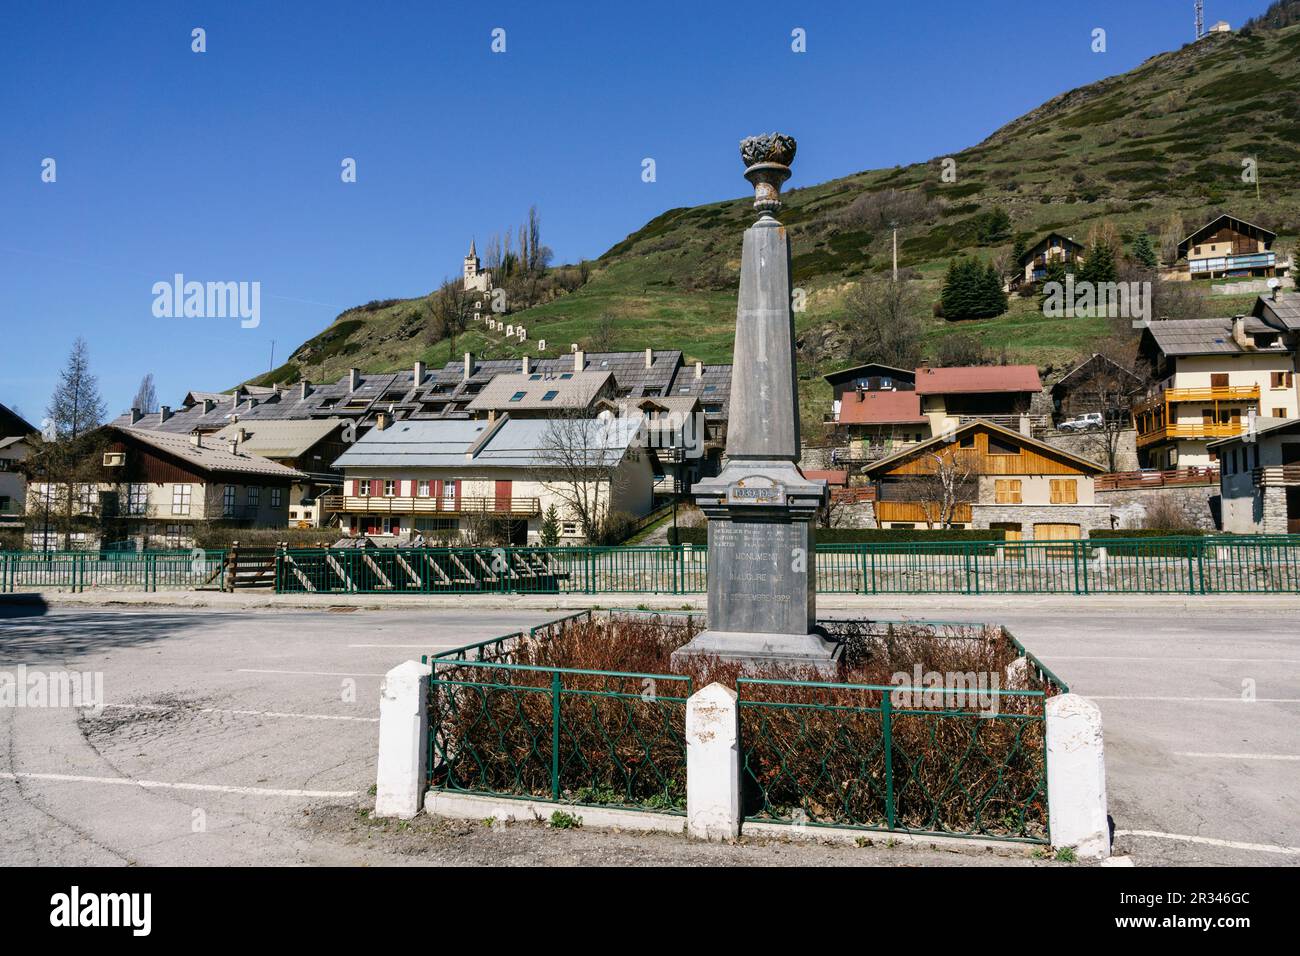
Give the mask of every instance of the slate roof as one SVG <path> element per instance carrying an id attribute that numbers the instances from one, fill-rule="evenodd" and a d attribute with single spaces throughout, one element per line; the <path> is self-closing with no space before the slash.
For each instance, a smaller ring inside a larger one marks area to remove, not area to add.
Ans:
<path id="1" fill-rule="evenodd" d="M 524 410 L 575 409 L 586 410 L 611 385 L 612 375 L 607 371 L 562 372 L 557 374 L 539 371 L 525 375 L 520 373 L 498 374 L 469 402 L 467 409 L 472 412 L 493 410 L 500 411 Z"/>
<path id="2" fill-rule="evenodd" d="M 215 447 L 211 437 L 204 438 L 204 447 L 194 446 L 189 437 L 155 431 L 109 426 L 127 437 L 210 472 L 249 474 L 293 480 L 307 477 L 301 472 L 284 466 L 257 455 L 241 452 L 232 454 L 224 443 Z"/>
<path id="3" fill-rule="evenodd" d="M 1232 336 L 1233 318 L 1217 318 L 1153 321 L 1145 331 L 1166 356 L 1179 356 L 1225 354 L 1240 354 L 1248 351 L 1236 343 Z M 1256 333 L 1275 333 L 1279 331 L 1257 318 L 1251 317 L 1246 319 L 1245 330 L 1252 335 Z"/>
<path id="4" fill-rule="evenodd" d="M 210 439 L 216 444 L 235 437 L 241 429 L 246 434 L 239 447 L 250 453 L 269 458 L 299 458 L 332 433 L 343 421 L 340 417 L 315 420 L 249 420 L 230 424 L 213 434 Z"/>
<path id="5" fill-rule="evenodd" d="M 1260 295 L 1256 302 L 1252 314 L 1275 326 L 1291 331 L 1300 331 L 1300 293 L 1290 292 L 1280 294 L 1277 300 L 1273 300 L 1270 296 Z"/>

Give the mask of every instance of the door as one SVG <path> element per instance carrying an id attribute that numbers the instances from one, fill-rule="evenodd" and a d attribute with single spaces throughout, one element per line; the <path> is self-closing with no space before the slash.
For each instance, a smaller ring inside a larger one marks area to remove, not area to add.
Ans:
<path id="1" fill-rule="evenodd" d="M 1006 544 L 1001 550 L 1001 555 L 1004 560 L 1024 560 L 1024 548 L 1015 543 L 1022 540 L 1023 534 L 1021 522 L 991 522 L 989 526 L 990 530 L 1003 530 Z"/>
<path id="2" fill-rule="evenodd" d="M 1044 540 L 1051 541 L 1067 541 L 1080 540 L 1081 536 L 1080 524 L 1054 523 L 1035 523 L 1034 528 L 1034 541 L 1040 541 Z"/>
<path id="3" fill-rule="evenodd" d="M 447 480 L 439 483 L 441 486 L 441 510 L 446 511 L 454 511 L 456 507 L 457 493 L 458 484 L 456 480 Z"/>
<path id="4" fill-rule="evenodd" d="M 512 480 L 497 480 L 495 483 L 495 510 L 499 512 L 508 512 L 511 510 L 512 488 Z"/>

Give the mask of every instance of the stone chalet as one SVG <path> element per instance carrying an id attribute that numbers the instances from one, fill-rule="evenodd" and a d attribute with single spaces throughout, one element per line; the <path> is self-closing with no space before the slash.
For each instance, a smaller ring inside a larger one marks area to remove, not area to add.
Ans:
<path id="1" fill-rule="evenodd" d="M 1222 527 L 1225 532 L 1247 534 L 1300 534 L 1300 419 L 1281 420 L 1262 418 L 1256 420 L 1254 432 L 1213 442 L 1210 446 L 1220 462 L 1220 488 L 1222 507 Z"/>

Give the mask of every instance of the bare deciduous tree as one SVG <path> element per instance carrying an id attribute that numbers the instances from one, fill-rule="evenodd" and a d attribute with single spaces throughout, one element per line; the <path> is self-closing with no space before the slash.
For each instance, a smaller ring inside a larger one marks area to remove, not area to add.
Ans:
<path id="1" fill-rule="evenodd" d="M 639 431 L 642 421 L 639 416 L 631 418 L 590 418 L 575 410 L 560 413 L 549 419 L 538 445 L 536 463 L 530 476 L 561 501 L 572 520 L 576 520 L 587 541 L 598 541 L 602 539 L 612 500 L 622 480 L 620 468 L 625 456 L 645 453 L 626 439 Z"/>
<path id="2" fill-rule="evenodd" d="M 149 414 L 158 411 L 158 406 L 153 373 L 147 373 L 142 379 L 131 407 L 138 409 L 145 414 Z"/>
<path id="3" fill-rule="evenodd" d="M 972 502 L 978 495 L 978 453 L 973 449 L 962 449 L 955 443 L 946 443 L 930 449 L 918 456 L 917 461 L 926 470 L 903 481 L 903 492 L 909 499 L 919 502 L 924 510 L 927 526 L 948 529 L 955 523 L 954 517 L 958 506 Z"/>
<path id="4" fill-rule="evenodd" d="M 921 356 L 921 325 L 918 312 L 918 296 L 909 280 L 886 278 L 867 279 L 850 292 L 845 301 L 847 334 L 850 351 L 855 358 L 899 368 L 914 368 Z"/>

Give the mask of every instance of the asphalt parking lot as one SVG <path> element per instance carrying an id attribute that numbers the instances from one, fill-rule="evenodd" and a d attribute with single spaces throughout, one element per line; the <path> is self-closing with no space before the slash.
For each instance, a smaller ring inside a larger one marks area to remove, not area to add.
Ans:
<path id="1" fill-rule="evenodd" d="M 44 610 L 0 605 L 0 667 L 103 673 L 104 711 L 90 718 L 68 708 L 0 708 L 0 862 L 7 864 L 210 864 L 406 862 L 336 828 L 303 826 L 302 817 L 363 805 L 374 776 L 378 684 L 387 668 L 419 654 L 527 627 L 556 616 L 546 609 L 232 610 L 177 608 L 52 607 Z M 1294 865 L 1300 861 L 1300 818 L 1293 806 L 1300 779 L 1300 605 L 1252 610 L 1249 599 L 1209 603 L 1173 613 L 1135 598 L 1102 606 L 1074 601 L 880 603 L 871 616 L 1004 622 L 1079 693 L 1096 699 L 1104 713 L 1110 810 L 1117 832 L 1115 849 L 1137 865 L 1188 864 Z M 635 838 L 583 836 L 600 862 L 619 862 L 620 846 L 635 856 Z M 521 861 L 580 862 L 530 851 Z M 501 858 L 462 853 L 458 862 L 494 862 Z M 683 847 L 672 843 L 666 859 L 686 862 Z M 688 862 L 708 862 L 709 847 L 697 847 Z M 781 862 L 829 862 L 786 852 Z M 725 865 L 745 863 L 728 851 Z"/>

